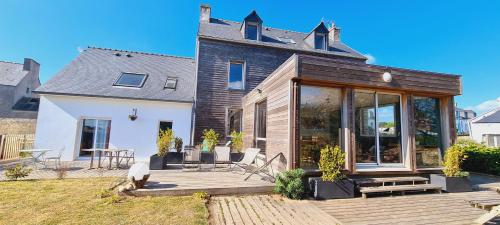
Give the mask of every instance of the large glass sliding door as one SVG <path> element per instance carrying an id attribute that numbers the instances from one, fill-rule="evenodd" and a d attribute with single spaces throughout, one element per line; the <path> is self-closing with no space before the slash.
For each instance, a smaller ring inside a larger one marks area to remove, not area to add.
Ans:
<path id="1" fill-rule="evenodd" d="M 306 169 L 317 169 L 320 156 L 320 149 L 326 145 L 340 146 L 341 141 L 341 127 L 342 91 L 338 88 L 330 88 L 301 85 L 300 98 L 300 138 L 299 167 Z"/>
<path id="2" fill-rule="evenodd" d="M 440 116 L 439 99 L 427 97 L 414 97 L 414 116 L 416 156 L 416 160 L 417 168 L 436 168 L 440 166 L 441 156 L 441 135 Z"/>
<path id="3" fill-rule="evenodd" d="M 84 119 L 82 128 L 80 149 L 108 148 L 109 144 L 109 137 L 111 122 L 110 120 L 90 119 Z M 91 153 L 87 151 L 80 151 L 80 156 L 87 156 Z"/>
<path id="4" fill-rule="evenodd" d="M 355 138 L 356 162 L 363 164 L 372 164 L 376 165 L 394 163 L 402 163 L 401 132 L 401 108 L 400 95 L 361 91 L 356 90 L 354 95 L 355 121 Z"/>

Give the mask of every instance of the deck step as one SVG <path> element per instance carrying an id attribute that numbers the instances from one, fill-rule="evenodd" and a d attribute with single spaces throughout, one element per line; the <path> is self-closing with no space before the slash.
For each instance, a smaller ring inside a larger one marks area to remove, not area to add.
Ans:
<path id="1" fill-rule="evenodd" d="M 400 192 L 403 194 L 407 191 L 416 191 L 435 190 L 441 193 L 442 186 L 441 188 L 441 186 L 430 184 L 418 184 L 414 185 L 400 185 L 388 186 L 366 187 L 362 187 L 359 189 L 362 194 L 363 198 L 366 198 L 366 194 L 371 193 L 393 192 Z"/>
<path id="2" fill-rule="evenodd" d="M 358 185 L 371 184 L 379 184 L 390 183 L 409 182 L 427 182 L 430 180 L 427 178 L 418 176 L 414 176 L 412 177 L 390 177 L 370 178 L 364 178 L 356 179 L 355 181 Z"/>

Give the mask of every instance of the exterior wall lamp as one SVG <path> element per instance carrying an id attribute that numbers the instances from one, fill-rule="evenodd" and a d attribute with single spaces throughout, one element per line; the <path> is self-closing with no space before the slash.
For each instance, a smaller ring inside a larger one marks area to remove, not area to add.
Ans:
<path id="1" fill-rule="evenodd" d="M 132 109 L 132 114 L 131 114 L 128 116 L 131 121 L 135 121 L 136 120 L 138 116 L 137 115 L 137 109 L 135 108 Z"/>
<path id="2" fill-rule="evenodd" d="M 382 74 L 382 78 L 384 82 L 389 83 L 392 81 L 392 74 L 389 72 L 385 72 Z"/>

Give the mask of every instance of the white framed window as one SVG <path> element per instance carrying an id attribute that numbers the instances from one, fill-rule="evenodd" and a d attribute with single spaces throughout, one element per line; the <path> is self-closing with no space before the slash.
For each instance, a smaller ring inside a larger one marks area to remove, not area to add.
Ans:
<path id="1" fill-rule="evenodd" d="M 168 89 L 176 89 L 177 82 L 178 82 L 177 78 L 170 77 L 168 78 L 167 79 L 165 84 L 165 88 Z"/>
<path id="2" fill-rule="evenodd" d="M 315 49 L 323 50 L 327 50 L 327 35 L 325 34 L 315 34 L 315 41 L 314 46 L 315 44 Z"/>
<path id="3" fill-rule="evenodd" d="M 113 86 L 133 87 L 139 88 L 142 87 L 147 77 L 147 74 L 129 73 L 121 73 L 121 74 L 118 78 L 114 83 Z"/>
<path id="4" fill-rule="evenodd" d="M 257 24 L 253 23 L 247 23 L 245 29 L 245 39 L 254 40 L 258 40 L 259 33 L 259 29 Z"/>
<path id="5" fill-rule="evenodd" d="M 81 150 L 85 149 L 104 149 L 109 147 L 109 143 L 111 124 L 111 120 L 107 119 L 83 118 L 82 122 L 80 146 L 80 151 L 79 156 L 89 156 L 91 152 Z"/>
<path id="6" fill-rule="evenodd" d="M 235 90 L 244 90 L 245 88 L 245 73 L 246 71 L 245 66 L 245 62 L 241 61 L 231 61 L 229 62 L 228 75 L 228 89 Z"/>

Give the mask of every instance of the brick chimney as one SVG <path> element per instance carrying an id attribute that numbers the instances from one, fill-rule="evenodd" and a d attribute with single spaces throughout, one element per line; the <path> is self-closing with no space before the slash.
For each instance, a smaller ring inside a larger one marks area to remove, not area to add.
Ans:
<path id="1" fill-rule="evenodd" d="M 333 24 L 333 21 L 329 29 L 329 42 L 332 43 L 335 41 L 340 41 L 340 28 L 336 27 L 334 22 Z"/>
<path id="2" fill-rule="evenodd" d="M 200 7 L 200 22 L 210 22 L 211 14 L 211 7 L 207 4 L 201 4 Z"/>

